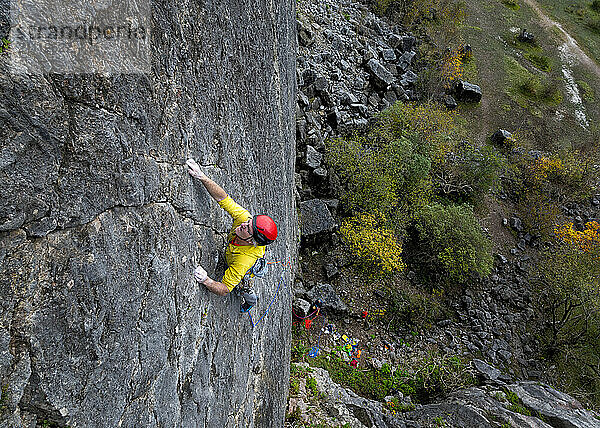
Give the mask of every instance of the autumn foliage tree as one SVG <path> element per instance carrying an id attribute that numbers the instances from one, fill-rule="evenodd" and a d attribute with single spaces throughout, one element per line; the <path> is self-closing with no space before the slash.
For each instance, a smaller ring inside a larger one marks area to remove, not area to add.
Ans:
<path id="1" fill-rule="evenodd" d="M 548 357 L 557 365 L 557 382 L 565 386 L 569 391 L 585 400 L 600 403 L 600 224 L 595 221 L 589 221 L 582 230 L 577 230 L 571 222 L 555 226 L 553 245 L 544 253 L 538 265 L 539 269 L 537 278 L 540 294 L 540 301 L 546 323 L 543 329 L 544 348 Z"/>

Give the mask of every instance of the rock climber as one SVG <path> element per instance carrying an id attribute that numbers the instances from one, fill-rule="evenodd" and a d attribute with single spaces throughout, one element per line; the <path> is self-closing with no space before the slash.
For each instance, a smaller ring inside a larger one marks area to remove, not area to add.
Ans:
<path id="1" fill-rule="evenodd" d="M 239 285 L 243 301 L 240 310 L 247 313 L 258 301 L 258 297 L 252 287 L 253 282 L 250 278 L 250 273 L 257 262 L 263 258 L 266 250 L 265 246 L 273 242 L 277 236 L 277 227 L 272 218 L 266 215 L 251 215 L 249 211 L 237 204 L 222 188 L 203 173 L 197 163 L 192 159 L 188 159 L 187 164 L 191 176 L 201 181 L 208 192 L 233 219 L 233 225 L 229 233 L 225 255 L 227 267 L 220 283 L 208 277 L 206 270 L 201 266 L 197 266 L 194 272 L 195 279 L 202 284 L 210 291 L 221 296 L 226 295 Z"/>

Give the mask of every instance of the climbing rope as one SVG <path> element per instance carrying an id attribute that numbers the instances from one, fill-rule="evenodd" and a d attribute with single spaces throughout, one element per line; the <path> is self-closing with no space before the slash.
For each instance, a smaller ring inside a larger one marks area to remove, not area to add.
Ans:
<path id="1" fill-rule="evenodd" d="M 318 356 L 319 350 L 319 346 L 321 335 L 324 329 L 325 323 L 325 317 L 323 317 L 323 322 L 321 327 L 316 345 L 311 348 L 308 354 L 311 358 L 316 358 L 314 357 Z"/>
<path id="2" fill-rule="evenodd" d="M 254 329 L 264 318 L 266 316 L 275 300 L 276 299 L 281 288 L 282 283 L 284 283 L 284 279 L 285 269 L 281 276 L 277 288 L 273 297 L 266 310 L 259 319 L 255 323 L 252 316 L 250 312 L 248 311 L 249 318 Z M 287 262 L 288 263 L 281 261 L 267 262 L 267 264 L 274 264 L 283 263 L 287 266 L 291 265 L 292 262 L 290 257 Z"/>
<path id="3" fill-rule="evenodd" d="M 292 313 L 294 316 L 296 318 L 300 320 L 310 319 L 313 320 L 319 315 L 320 308 L 316 308 L 315 310 L 305 317 L 302 317 L 296 314 L 293 308 L 292 309 Z M 315 314 L 316 314 L 314 317 L 312 316 Z"/>

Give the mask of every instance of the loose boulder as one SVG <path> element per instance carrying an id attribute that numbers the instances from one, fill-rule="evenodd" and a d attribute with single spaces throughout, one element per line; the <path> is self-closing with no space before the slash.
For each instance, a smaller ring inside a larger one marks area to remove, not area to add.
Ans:
<path id="1" fill-rule="evenodd" d="M 301 232 L 303 236 L 314 235 L 324 231 L 329 231 L 335 227 L 335 221 L 324 201 L 319 199 L 311 199 L 300 204 L 301 220 Z"/>
<path id="2" fill-rule="evenodd" d="M 464 81 L 459 81 L 455 89 L 456 94 L 457 98 L 461 101 L 468 102 L 480 102 L 482 97 L 481 88 L 477 85 Z"/>
<path id="3" fill-rule="evenodd" d="M 321 300 L 323 309 L 339 314 L 345 314 L 348 310 L 346 305 L 337 294 L 333 286 L 325 283 L 319 283 L 308 292 L 308 296 L 312 301 Z"/>
<path id="4" fill-rule="evenodd" d="M 493 143 L 498 145 L 502 145 L 509 141 L 511 141 L 513 138 L 511 133 L 503 129 L 498 129 L 491 137 L 492 144 Z"/>
<path id="5" fill-rule="evenodd" d="M 518 40 L 524 43 L 533 44 L 535 43 L 535 36 L 531 33 L 527 32 L 527 30 L 523 29 L 519 35 Z"/>
<path id="6" fill-rule="evenodd" d="M 393 83 L 395 79 L 393 75 L 389 72 L 387 68 L 383 66 L 380 62 L 374 59 L 370 59 L 367 63 L 366 67 L 370 74 L 372 78 L 374 85 L 380 88 L 385 89 L 389 85 Z"/>

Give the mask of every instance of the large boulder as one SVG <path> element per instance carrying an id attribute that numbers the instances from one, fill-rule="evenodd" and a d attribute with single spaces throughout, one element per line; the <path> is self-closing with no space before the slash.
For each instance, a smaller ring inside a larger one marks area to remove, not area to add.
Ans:
<path id="1" fill-rule="evenodd" d="M 531 33 L 529 33 L 526 29 L 522 29 L 522 30 L 518 37 L 517 36 L 518 40 L 524 43 L 533 44 L 535 43 L 535 36 Z"/>
<path id="2" fill-rule="evenodd" d="M 491 139 L 492 143 L 499 145 L 503 145 L 510 141 L 513 141 L 513 137 L 511 133 L 509 131 L 502 129 L 498 129 L 493 135 L 492 133 Z"/>
<path id="3" fill-rule="evenodd" d="M 324 309 L 339 314 L 347 313 L 348 309 L 346 305 L 337 294 L 334 288 L 331 284 L 319 283 L 308 292 L 308 297 L 314 302 L 320 300 Z"/>
<path id="4" fill-rule="evenodd" d="M 297 31 L 298 41 L 301 46 L 308 47 L 314 43 L 314 37 L 311 30 L 300 21 L 297 21 Z"/>
<path id="5" fill-rule="evenodd" d="M 592 413 L 588 411 L 575 399 L 569 395 L 556 390 L 548 385 L 538 382 L 524 381 L 508 386 L 508 389 L 517 395 L 525 407 L 529 409 L 533 412 L 542 416 L 553 428 L 596 428 L 600 427 L 600 420 L 595 417 Z"/>
<path id="6" fill-rule="evenodd" d="M 375 86 L 381 89 L 385 89 L 395 81 L 393 74 L 384 66 L 380 62 L 375 59 L 371 59 L 367 62 L 366 67 L 370 74 L 373 82 Z"/>
<path id="7" fill-rule="evenodd" d="M 481 88 L 477 85 L 464 81 L 459 81 L 456 85 L 455 90 L 457 97 L 460 101 L 469 102 L 480 102 L 482 97 Z"/>
<path id="8" fill-rule="evenodd" d="M 501 375 L 501 371 L 483 361 L 478 359 L 473 359 L 472 364 L 473 368 L 478 372 L 481 378 L 485 381 L 496 381 L 499 377 Z"/>
<path id="9" fill-rule="evenodd" d="M 336 225 L 335 221 L 325 202 L 320 199 L 312 199 L 307 201 L 301 202 L 300 207 L 301 233 L 304 236 L 314 235 L 322 232 L 332 230 Z"/>
<path id="10" fill-rule="evenodd" d="M 314 148 L 313 146 L 307 145 L 306 156 L 306 165 L 312 169 L 320 168 L 323 155 Z"/>

